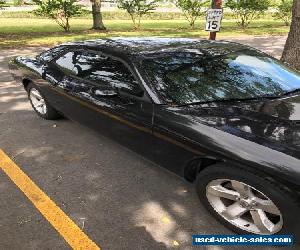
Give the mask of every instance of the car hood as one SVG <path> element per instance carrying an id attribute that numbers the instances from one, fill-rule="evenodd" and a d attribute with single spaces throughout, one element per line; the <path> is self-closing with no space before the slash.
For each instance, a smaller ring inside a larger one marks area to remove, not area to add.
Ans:
<path id="1" fill-rule="evenodd" d="M 286 151 L 294 155 L 299 155 L 300 147 L 300 95 L 293 96 L 272 100 L 228 103 L 216 103 L 196 105 L 192 105 L 181 107 L 176 111 L 182 114 L 188 115 L 192 121 L 212 126 L 226 132 L 272 148 L 281 151 Z"/>

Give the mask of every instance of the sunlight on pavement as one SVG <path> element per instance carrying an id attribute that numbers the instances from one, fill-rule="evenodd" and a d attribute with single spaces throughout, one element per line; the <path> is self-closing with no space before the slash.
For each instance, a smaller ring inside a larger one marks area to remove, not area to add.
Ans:
<path id="1" fill-rule="evenodd" d="M 224 248 L 220 246 L 209 246 L 208 245 L 207 250 L 224 250 Z"/>
<path id="2" fill-rule="evenodd" d="M 181 242 L 185 242 L 190 241 L 191 237 L 190 233 L 188 233 L 179 229 L 179 225 L 175 222 L 171 215 L 164 209 L 162 208 L 158 202 L 148 202 L 143 205 L 141 209 L 137 211 L 134 220 L 137 226 L 141 227 L 142 226 L 146 228 L 147 232 L 151 234 L 151 236 L 158 242 L 163 242 L 166 246 L 170 247 L 179 246 Z"/>

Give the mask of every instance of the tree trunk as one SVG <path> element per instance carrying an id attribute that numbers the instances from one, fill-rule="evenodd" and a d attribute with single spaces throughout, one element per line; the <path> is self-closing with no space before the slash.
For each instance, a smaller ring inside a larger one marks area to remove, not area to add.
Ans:
<path id="1" fill-rule="evenodd" d="M 294 0 L 293 3 L 293 13 L 290 31 L 286 42 L 281 60 L 284 62 L 286 62 L 291 66 L 299 70 L 300 70 L 300 0 Z"/>
<path id="2" fill-rule="evenodd" d="M 138 17 L 138 27 L 137 25 L 138 28 L 137 29 L 139 30 L 141 26 L 141 20 L 142 16 L 140 14 Z"/>
<path id="3" fill-rule="evenodd" d="M 193 16 L 190 22 L 190 27 L 193 31 L 195 28 L 195 20 L 193 18 Z"/>
<path id="4" fill-rule="evenodd" d="M 66 19 L 65 32 L 70 32 L 70 27 L 69 20 L 67 17 Z"/>
<path id="5" fill-rule="evenodd" d="M 136 18 L 134 14 L 132 13 L 130 13 L 130 17 L 131 17 L 133 23 L 133 27 L 135 30 L 138 29 L 136 23 Z"/>
<path id="6" fill-rule="evenodd" d="M 92 2 L 92 6 L 93 24 L 93 29 L 98 30 L 106 30 L 106 28 L 103 23 L 101 9 L 101 0 L 94 0 L 90 2 Z"/>

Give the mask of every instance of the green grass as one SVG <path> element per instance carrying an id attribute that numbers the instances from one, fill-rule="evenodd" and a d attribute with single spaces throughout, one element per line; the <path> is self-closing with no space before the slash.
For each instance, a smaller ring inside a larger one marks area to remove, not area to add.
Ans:
<path id="1" fill-rule="evenodd" d="M 141 30 L 133 30 L 131 20 L 105 20 L 105 24 L 108 28 L 108 32 L 97 32 L 90 30 L 92 23 L 91 18 L 79 18 L 71 20 L 71 33 L 65 33 L 53 20 L 38 18 L 5 18 L 0 16 L 0 47 L 31 46 L 45 45 L 49 46 L 68 41 L 91 39 L 116 36 L 150 36 L 173 37 L 207 37 L 209 33 L 204 31 L 204 20 L 197 23 L 195 30 L 190 29 L 188 24 L 184 19 L 164 20 L 143 20 Z M 285 35 L 288 31 L 288 27 L 284 26 L 282 22 L 273 20 L 269 19 L 260 19 L 253 22 L 248 29 L 244 30 L 236 26 L 235 20 L 223 20 L 222 30 L 217 36 L 222 37 L 248 35 Z"/>

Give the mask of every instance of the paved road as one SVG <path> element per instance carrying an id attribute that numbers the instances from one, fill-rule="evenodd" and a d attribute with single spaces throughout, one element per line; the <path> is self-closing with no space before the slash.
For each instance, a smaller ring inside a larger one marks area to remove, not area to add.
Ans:
<path id="1" fill-rule="evenodd" d="M 192 185 L 109 139 L 78 124 L 65 119 L 54 122 L 42 120 L 32 111 L 22 87 L 12 81 L 7 68 L 7 62 L 13 55 L 30 53 L 39 49 L 10 50 L 0 51 L 0 146 L 45 193 L 94 241 L 104 249 L 191 249 L 191 234 L 226 234 L 231 233 L 208 215 L 197 198 Z M 0 170 L 0 233 L 0 249 L 21 250 L 44 249 L 69 249 L 67 244 L 16 186 L 12 183 L 4 173 Z M 235 249 L 239 248 L 211 247 L 196 248 L 199 249 L 216 250 Z M 244 248 L 266 250 L 275 248 Z"/>
<path id="2" fill-rule="evenodd" d="M 279 59 L 280 59 L 287 37 L 285 36 L 253 36 L 240 36 L 242 37 L 234 38 L 226 38 L 226 40 L 234 41 L 237 42 L 251 46 L 263 51 Z"/>

